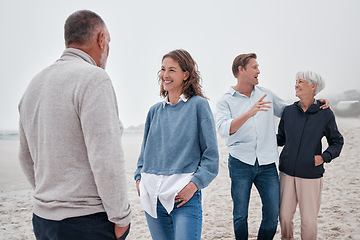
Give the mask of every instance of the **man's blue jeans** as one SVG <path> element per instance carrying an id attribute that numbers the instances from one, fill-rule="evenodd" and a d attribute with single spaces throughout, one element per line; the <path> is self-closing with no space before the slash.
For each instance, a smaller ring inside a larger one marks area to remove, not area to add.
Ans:
<path id="1" fill-rule="evenodd" d="M 33 214 L 33 223 L 34 233 L 37 240 L 116 240 L 114 229 L 114 223 L 110 222 L 106 213 L 104 212 L 89 215 L 77 217 L 70 218 L 59 221 L 45 219 Z M 129 232 L 129 228 L 124 235 L 117 240 L 125 240 L 125 239 Z"/>
<path id="2" fill-rule="evenodd" d="M 261 240 L 273 239 L 276 232 L 278 221 L 280 194 L 279 179 L 275 163 L 267 165 L 259 166 L 257 159 L 254 166 L 248 165 L 229 155 L 229 163 L 228 163 L 231 182 L 231 193 L 233 201 L 233 219 L 235 236 L 237 240 L 248 239 L 248 225 L 247 221 L 248 217 L 248 210 L 251 190 L 253 182 L 260 195 L 262 203 L 262 219 L 258 235 L 258 239 Z"/>
<path id="3" fill-rule="evenodd" d="M 177 208 L 178 203 L 175 203 L 174 209 L 168 214 L 166 210 L 158 199 L 157 206 L 157 218 L 154 218 L 145 212 L 148 225 L 151 233 L 152 239 L 157 240 L 201 240 L 202 217 L 201 192 L 197 191 L 190 200 L 181 207 Z"/>

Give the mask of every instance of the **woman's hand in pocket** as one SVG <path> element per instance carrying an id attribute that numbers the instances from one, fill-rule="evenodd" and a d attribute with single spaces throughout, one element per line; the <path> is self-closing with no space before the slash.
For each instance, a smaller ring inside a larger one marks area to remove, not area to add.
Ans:
<path id="1" fill-rule="evenodd" d="M 315 166 L 318 166 L 324 163 L 323 159 L 321 155 L 315 155 Z"/>
<path id="2" fill-rule="evenodd" d="M 177 206 L 178 208 L 180 207 L 190 200 L 194 194 L 198 189 L 194 182 L 190 182 L 179 192 L 175 198 L 175 203 L 181 203 Z"/>

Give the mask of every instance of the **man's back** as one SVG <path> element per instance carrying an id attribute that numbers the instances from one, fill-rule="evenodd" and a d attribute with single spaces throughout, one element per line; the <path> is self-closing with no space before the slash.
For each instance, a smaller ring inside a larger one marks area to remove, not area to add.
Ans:
<path id="1" fill-rule="evenodd" d="M 111 174 L 107 177 L 101 176 L 101 172 L 114 168 L 121 171 L 123 157 L 120 138 L 122 129 L 121 124 L 118 118 L 116 101 L 109 76 L 100 68 L 96 67 L 92 59 L 82 51 L 75 49 L 67 49 L 62 57 L 54 64 L 44 70 L 33 79 L 25 93 L 19 105 L 21 147 L 19 156 L 23 169 L 35 189 L 34 198 L 35 205 L 33 213 L 45 218 L 55 220 L 61 220 L 65 218 L 91 214 L 105 211 L 103 203 L 107 198 L 113 186 L 109 186 Z M 34 165 L 34 177 L 30 170 L 32 160 Z M 120 187 L 117 194 L 122 194 Z M 113 169 L 109 172 L 116 174 Z M 122 196 L 126 198 L 126 191 Z"/>

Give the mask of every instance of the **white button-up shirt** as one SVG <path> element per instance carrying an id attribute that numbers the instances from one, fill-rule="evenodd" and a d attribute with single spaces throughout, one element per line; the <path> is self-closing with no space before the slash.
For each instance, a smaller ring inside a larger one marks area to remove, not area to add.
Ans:
<path id="1" fill-rule="evenodd" d="M 157 218 L 157 201 L 158 199 L 169 214 L 173 209 L 176 195 L 189 183 L 192 178 L 193 173 L 189 173 L 168 175 L 160 175 L 145 173 L 141 173 L 140 190 L 140 200 L 142 208 L 151 216 L 154 218 Z"/>
<path id="2" fill-rule="evenodd" d="M 160 175 L 145 173 L 141 173 L 140 190 L 140 200 L 142 208 L 151 216 L 154 218 L 157 218 L 157 201 L 158 199 L 169 214 L 173 209 L 176 195 L 190 182 L 194 173 L 190 173 L 167 175 Z M 164 108 L 166 104 L 171 104 L 166 96 L 162 101 Z M 179 102 L 182 101 L 186 102 L 188 100 L 183 93 L 180 97 Z"/>
<path id="3" fill-rule="evenodd" d="M 236 91 L 231 87 L 220 99 L 217 104 L 216 111 L 216 127 L 218 132 L 221 137 L 226 138 L 226 144 L 229 150 L 230 155 L 249 165 L 254 165 L 257 157 L 259 165 L 265 165 L 277 162 L 279 158 L 277 148 L 276 133 L 274 120 L 274 116 L 281 117 L 284 107 L 288 105 L 286 102 L 275 95 L 267 89 L 255 85 L 250 97 L 249 97 Z M 263 101 L 271 101 L 270 107 L 272 108 L 267 111 L 260 111 L 254 116 L 250 118 L 234 133 L 230 135 L 230 127 L 232 120 L 240 116 L 250 110 L 257 101 L 266 94 L 268 94 Z"/>

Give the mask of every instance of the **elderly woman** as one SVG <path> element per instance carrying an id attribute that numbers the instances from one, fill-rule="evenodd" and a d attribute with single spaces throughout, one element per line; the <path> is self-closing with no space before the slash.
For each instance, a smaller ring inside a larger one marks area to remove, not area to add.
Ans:
<path id="1" fill-rule="evenodd" d="M 343 138 L 338 130 L 333 112 L 329 109 L 320 109 L 321 103 L 315 99 L 315 95 L 323 89 L 325 85 L 322 78 L 319 74 L 308 71 L 297 73 L 295 89 L 296 96 L 301 100 L 285 108 L 278 129 L 277 140 L 279 146 L 284 146 L 280 156 L 279 168 L 280 172 L 280 212 L 279 216 L 281 228 L 282 239 L 293 239 L 293 218 L 297 204 L 299 204 L 301 223 L 301 238 L 308 240 L 317 239 L 317 218 L 320 207 L 322 186 L 324 170 L 324 162 L 328 163 L 339 155 L 343 145 Z M 329 146 L 323 152 L 321 140 L 325 136 Z"/>

